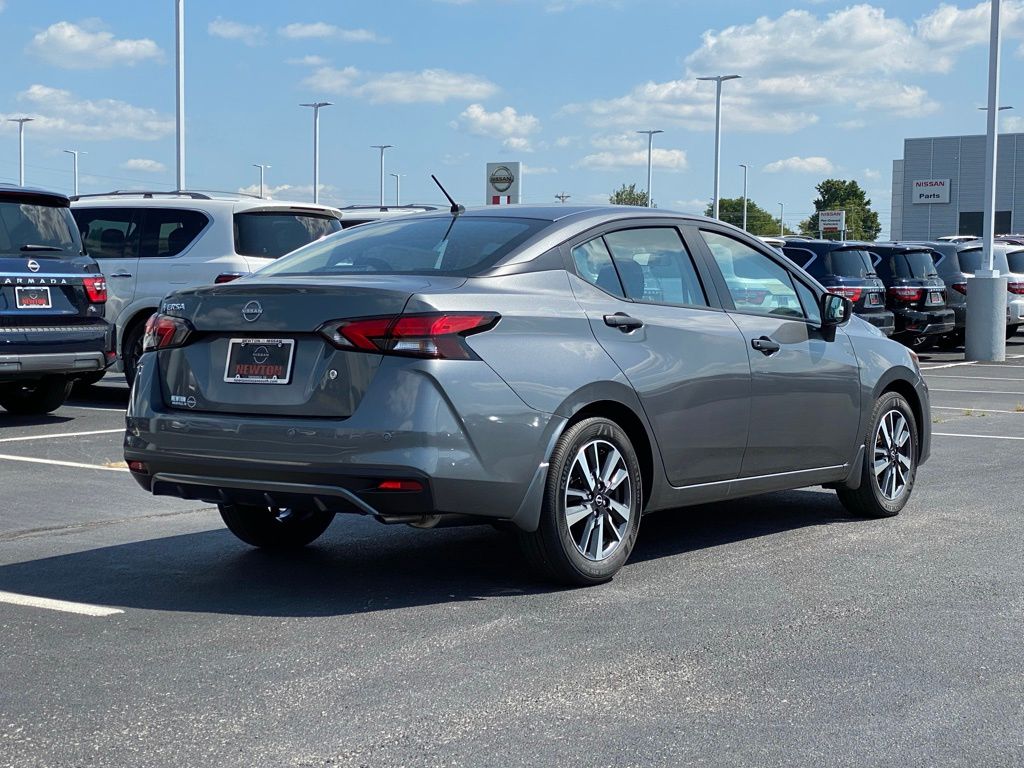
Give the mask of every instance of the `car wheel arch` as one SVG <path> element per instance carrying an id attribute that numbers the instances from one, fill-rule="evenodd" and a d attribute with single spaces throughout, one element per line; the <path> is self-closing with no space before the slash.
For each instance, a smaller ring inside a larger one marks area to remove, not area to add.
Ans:
<path id="1" fill-rule="evenodd" d="M 119 354 L 123 360 L 124 354 L 124 342 L 138 325 L 144 325 L 151 316 L 158 311 L 154 306 L 149 308 L 143 308 L 135 311 L 129 321 L 124 324 L 119 344 Z"/>
<path id="2" fill-rule="evenodd" d="M 895 376 L 877 389 L 873 402 L 883 395 L 889 392 L 894 392 L 902 396 L 910 406 L 918 426 L 918 433 L 922 432 L 925 428 L 922 404 L 913 383 L 905 378 Z M 919 438 L 917 444 L 918 461 L 920 459 L 923 443 Z"/>

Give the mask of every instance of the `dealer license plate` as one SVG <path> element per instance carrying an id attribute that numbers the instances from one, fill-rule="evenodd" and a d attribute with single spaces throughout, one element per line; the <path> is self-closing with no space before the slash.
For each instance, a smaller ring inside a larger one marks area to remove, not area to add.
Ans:
<path id="1" fill-rule="evenodd" d="M 931 306 L 935 306 L 940 305 L 944 302 L 944 298 L 941 292 L 931 291 L 929 294 L 927 305 Z"/>
<path id="2" fill-rule="evenodd" d="M 293 339 L 251 338 L 230 338 L 224 377 L 224 381 L 229 383 L 270 384 L 284 385 L 290 382 L 295 343 Z"/>
<path id="3" fill-rule="evenodd" d="M 877 306 L 882 303 L 881 294 L 876 292 L 868 293 L 868 304 L 872 306 Z"/>
<path id="4" fill-rule="evenodd" d="M 48 309 L 52 308 L 52 304 L 50 290 L 48 287 L 15 287 L 16 307 L 19 309 Z"/>

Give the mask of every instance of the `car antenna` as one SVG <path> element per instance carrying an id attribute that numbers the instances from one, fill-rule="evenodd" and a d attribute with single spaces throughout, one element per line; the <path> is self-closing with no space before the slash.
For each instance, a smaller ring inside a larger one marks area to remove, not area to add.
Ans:
<path id="1" fill-rule="evenodd" d="M 460 214 L 465 212 L 465 208 L 462 204 L 457 204 L 451 196 L 445 189 L 441 183 L 434 174 L 430 174 L 432 179 L 442 192 L 451 204 L 450 212 L 453 216 L 457 216 Z"/>

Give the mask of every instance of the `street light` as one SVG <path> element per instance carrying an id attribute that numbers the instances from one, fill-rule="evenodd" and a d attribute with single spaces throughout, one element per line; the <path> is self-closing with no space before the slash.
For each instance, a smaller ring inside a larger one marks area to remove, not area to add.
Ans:
<path id="1" fill-rule="evenodd" d="M 780 237 L 785 237 L 784 226 L 784 203 L 779 201 L 780 211 Z"/>
<path id="2" fill-rule="evenodd" d="M 79 193 L 79 179 L 78 158 L 80 154 L 87 154 L 87 151 L 64 149 L 63 152 L 73 155 L 73 194 L 77 197 Z"/>
<path id="3" fill-rule="evenodd" d="M 259 178 L 259 196 L 261 199 L 264 198 L 264 179 L 265 169 L 273 167 L 268 164 L 252 164 L 253 167 L 257 167 L 260 171 Z"/>
<path id="4" fill-rule="evenodd" d="M 380 207 L 384 207 L 384 179 L 385 175 L 384 166 L 384 153 L 387 148 L 392 148 L 394 145 L 371 145 L 372 147 L 380 150 L 380 167 L 379 190 L 379 203 Z"/>
<path id="5" fill-rule="evenodd" d="M 653 135 L 662 133 L 662 130 L 638 130 L 637 134 L 646 134 L 648 137 L 647 175 L 647 207 L 653 207 L 653 202 L 651 186 L 652 186 L 652 162 L 653 140 Z"/>
<path id="6" fill-rule="evenodd" d="M 563 192 L 553 196 L 560 201 L 560 203 L 564 205 L 566 201 L 571 198 L 571 195 Z"/>
<path id="7" fill-rule="evenodd" d="M 742 196 L 743 200 L 742 223 L 742 228 L 745 232 L 747 229 L 747 186 L 748 164 L 739 164 L 739 167 L 743 168 L 743 192 Z"/>
<path id="8" fill-rule="evenodd" d="M 715 142 L 714 173 L 713 216 L 716 220 L 719 216 L 720 186 L 719 182 L 720 174 L 721 117 L 721 105 L 722 83 L 727 80 L 740 79 L 741 75 L 719 75 L 695 78 L 699 80 L 716 82 Z"/>
<path id="9" fill-rule="evenodd" d="M 320 101 L 322 102 L 304 103 L 299 105 L 303 107 L 308 107 L 313 109 L 314 123 L 313 146 L 313 203 L 316 204 L 319 200 L 319 109 L 326 106 L 331 106 L 332 102 Z"/>
<path id="10" fill-rule="evenodd" d="M 395 180 L 396 188 L 395 199 L 395 203 L 396 207 L 400 206 L 400 181 L 401 175 L 397 173 L 389 173 Z"/>
<path id="11" fill-rule="evenodd" d="M 9 118 L 8 121 L 19 123 L 19 186 L 25 187 L 24 157 L 24 124 L 33 121 L 35 118 L 25 117 L 19 118 Z"/>
<path id="12" fill-rule="evenodd" d="M 185 72 L 184 49 L 185 36 L 184 27 L 184 0 L 175 0 L 176 49 L 176 181 L 178 190 L 185 190 Z"/>

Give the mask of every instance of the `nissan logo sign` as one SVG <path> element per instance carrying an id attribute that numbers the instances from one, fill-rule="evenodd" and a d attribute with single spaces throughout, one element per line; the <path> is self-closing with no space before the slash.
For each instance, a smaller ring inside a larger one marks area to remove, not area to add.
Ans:
<path id="1" fill-rule="evenodd" d="M 249 322 L 254 322 L 262 316 L 263 312 L 262 306 L 259 302 L 254 300 L 249 302 L 243 307 L 241 312 L 243 319 Z"/>
<path id="2" fill-rule="evenodd" d="M 499 192 L 504 192 L 510 189 L 515 179 L 510 169 L 505 166 L 498 166 L 491 174 L 489 178 L 489 182 L 493 188 Z"/>

